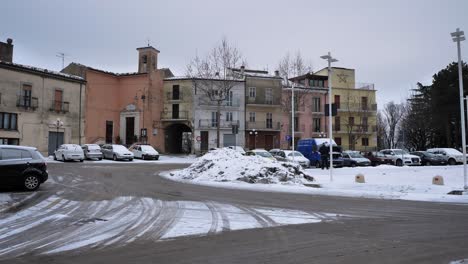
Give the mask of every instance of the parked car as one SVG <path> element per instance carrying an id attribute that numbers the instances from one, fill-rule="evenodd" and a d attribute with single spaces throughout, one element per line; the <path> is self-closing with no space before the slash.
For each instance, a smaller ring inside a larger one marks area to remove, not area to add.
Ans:
<path id="1" fill-rule="evenodd" d="M 343 153 L 342 151 L 343 159 L 343 166 L 355 167 L 356 166 L 369 166 L 371 165 L 371 161 L 367 158 L 363 157 L 359 152 L 355 151 L 344 151 Z"/>
<path id="2" fill-rule="evenodd" d="M 439 154 L 445 157 L 449 165 L 454 165 L 463 163 L 463 153 L 455 149 L 451 148 L 431 148 L 433 149 L 429 149 L 426 151 L 435 154 Z"/>
<path id="3" fill-rule="evenodd" d="M 228 146 L 227 148 L 234 150 L 244 155 L 245 155 L 246 152 L 245 151 L 241 146 Z"/>
<path id="4" fill-rule="evenodd" d="M 302 155 L 308 159 L 309 159 L 311 166 L 321 167 L 320 166 L 321 158 L 320 154 L 318 150 L 321 144 L 325 143 L 329 143 L 329 138 L 308 138 L 304 139 L 300 139 L 297 144 L 297 151 L 299 151 Z M 341 148 L 336 144 L 334 140 L 332 140 L 332 142 L 333 152 L 337 152 L 337 153 L 341 152 Z"/>
<path id="5" fill-rule="evenodd" d="M 95 144 L 83 144 L 82 147 L 84 153 L 85 159 L 95 159 L 102 160 L 103 156 L 100 145 Z"/>
<path id="6" fill-rule="evenodd" d="M 135 158 L 140 158 L 144 160 L 149 159 L 159 160 L 159 154 L 151 145 L 143 144 L 133 144 L 129 149 L 134 155 Z"/>
<path id="7" fill-rule="evenodd" d="M 37 149 L 32 147 L 5 145 L 0 145 L 0 167 L 1 175 L 0 180 L 1 186 L 18 187 L 22 187 L 29 191 L 37 190 L 41 184 L 48 180 L 48 176 L 47 165 L 45 159 Z"/>
<path id="8" fill-rule="evenodd" d="M 415 151 L 410 153 L 410 154 L 415 155 L 420 157 L 421 161 L 421 165 L 443 165 L 447 164 L 447 159 L 445 156 L 438 154 L 434 154 L 430 152 L 424 151 Z"/>
<path id="9" fill-rule="evenodd" d="M 103 158 L 109 159 L 113 159 L 115 161 L 120 160 L 124 160 L 126 159 L 130 161 L 133 161 L 134 155 L 133 153 L 129 151 L 126 147 L 122 145 L 112 144 L 107 144 L 102 147 Z"/>
<path id="10" fill-rule="evenodd" d="M 393 165 L 400 166 L 407 165 L 412 166 L 416 165 L 420 165 L 420 159 L 418 156 L 409 154 L 409 153 L 401 149 L 385 149 L 380 151 L 380 153 L 384 155 L 386 159 L 387 158 L 391 160 Z"/>
<path id="11" fill-rule="evenodd" d="M 69 161 L 74 160 L 78 160 L 83 163 L 85 157 L 84 154 L 83 150 L 79 145 L 73 144 L 62 144 L 54 153 L 54 160 Z"/>
<path id="12" fill-rule="evenodd" d="M 269 151 L 273 156 L 276 160 L 281 161 L 294 162 L 299 164 L 304 167 L 310 167 L 310 161 L 301 154 L 300 152 L 296 151 L 276 149 L 273 149 Z"/>
<path id="13" fill-rule="evenodd" d="M 270 153 L 263 149 L 253 149 L 255 150 L 250 150 L 246 152 L 246 155 L 249 156 L 258 156 L 272 160 L 276 160 Z"/>
<path id="14" fill-rule="evenodd" d="M 369 159 L 371 163 L 371 166 L 377 166 L 383 164 L 392 164 L 393 162 L 393 160 L 389 158 L 385 157 L 386 156 L 381 153 L 376 151 L 372 152 L 367 152 L 362 154 L 365 158 Z"/>
<path id="15" fill-rule="evenodd" d="M 333 157 L 333 167 L 340 168 L 342 168 L 344 165 L 344 160 L 342 155 L 341 152 L 334 152 L 332 153 Z"/>

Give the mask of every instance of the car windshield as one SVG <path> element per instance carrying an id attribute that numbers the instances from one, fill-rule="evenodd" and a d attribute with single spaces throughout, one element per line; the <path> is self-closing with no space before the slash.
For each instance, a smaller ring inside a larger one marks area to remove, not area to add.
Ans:
<path id="1" fill-rule="evenodd" d="M 100 149 L 99 145 L 87 145 L 88 149 L 91 150 L 99 150 Z"/>
<path id="2" fill-rule="evenodd" d="M 120 145 L 114 145 L 113 148 L 114 151 L 127 151 L 127 150 L 124 146 Z"/>
<path id="3" fill-rule="evenodd" d="M 303 157 L 303 156 L 300 152 L 294 151 L 296 152 L 289 153 L 288 156 L 293 157 L 291 156 L 298 157 Z"/>
<path id="4" fill-rule="evenodd" d="M 393 150 L 394 154 L 397 155 L 403 155 L 408 154 L 406 151 L 402 150 Z"/>
<path id="5" fill-rule="evenodd" d="M 355 158 L 363 158 L 363 156 L 361 154 L 354 152 L 350 153 L 348 153 L 350 157 Z"/>
<path id="6" fill-rule="evenodd" d="M 268 152 L 264 151 L 263 151 L 259 151 L 254 153 L 259 156 L 269 158 L 273 156 Z"/>
<path id="7" fill-rule="evenodd" d="M 141 147 L 142 151 L 154 152 L 155 150 L 152 146 L 146 145 L 142 145 Z"/>

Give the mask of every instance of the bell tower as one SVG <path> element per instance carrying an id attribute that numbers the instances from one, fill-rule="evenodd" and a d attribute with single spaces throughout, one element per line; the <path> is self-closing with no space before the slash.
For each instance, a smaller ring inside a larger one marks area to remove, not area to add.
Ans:
<path id="1" fill-rule="evenodd" d="M 155 48 L 151 46 L 149 46 L 145 47 L 137 48 L 139 58 L 138 69 L 138 73 L 146 73 L 157 70 L 157 65 L 158 55 L 160 51 Z"/>

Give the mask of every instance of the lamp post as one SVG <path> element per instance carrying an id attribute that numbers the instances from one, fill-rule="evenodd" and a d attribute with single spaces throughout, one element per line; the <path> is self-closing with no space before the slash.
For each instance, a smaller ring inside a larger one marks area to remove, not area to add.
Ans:
<path id="1" fill-rule="evenodd" d="M 327 60 L 328 64 L 328 92 L 329 110 L 328 108 L 329 116 L 329 124 L 328 128 L 329 132 L 329 138 L 330 166 L 330 180 L 332 183 L 333 179 L 333 175 L 332 173 L 333 167 L 333 158 L 332 137 L 332 102 L 331 104 L 332 96 L 331 71 L 332 71 L 331 67 L 331 63 L 333 62 L 337 62 L 338 60 L 332 57 L 330 52 L 327 53 L 329 54 L 321 56 L 320 58 Z"/>
<path id="2" fill-rule="evenodd" d="M 58 144 L 59 130 L 62 126 L 63 128 L 64 123 L 59 119 L 61 118 L 57 118 L 57 120 L 53 123 L 51 124 L 56 127 L 56 151 L 58 148 Z"/>
<path id="3" fill-rule="evenodd" d="M 255 129 L 251 129 L 253 130 L 249 132 L 250 135 L 254 135 L 254 149 L 256 149 L 256 138 L 258 133 Z"/>
<path id="4" fill-rule="evenodd" d="M 292 83 L 292 87 L 291 102 L 291 132 L 292 130 L 291 136 L 293 159 L 293 163 L 295 162 L 294 153 L 295 147 L 294 132 L 295 134 L 294 127 L 294 122 L 295 124 L 294 117 L 295 112 L 294 109 L 294 83 Z"/>
<path id="5" fill-rule="evenodd" d="M 465 117 L 464 109 L 463 94 L 463 77 L 462 73 L 461 54 L 461 46 L 460 42 L 465 40 L 464 32 L 457 28 L 456 32 L 452 32 L 451 34 L 453 41 L 457 43 L 458 59 L 458 66 L 459 84 L 460 102 L 460 106 L 462 137 L 463 162 L 464 187 L 464 191 L 468 191 L 467 178 L 467 171 L 466 148 L 466 140 Z"/>

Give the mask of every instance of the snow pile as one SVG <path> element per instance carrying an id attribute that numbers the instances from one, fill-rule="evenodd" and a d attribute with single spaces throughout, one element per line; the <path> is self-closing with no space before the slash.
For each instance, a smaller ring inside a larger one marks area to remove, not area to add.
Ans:
<path id="1" fill-rule="evenodd" d="M 245 156 L 234 150 L 228 149 L 217 149 L 210 152 L 201 157 L 189 167 L 183 170 L 172 172 L 170 175 L 175 178 L 186 180 L 201 181 L 229 182 L 236 181 L 241 181 L 251 183 L 268 183 L 302 184 L 307 181 L 313 181 L 313 177 L 302 170 L 301 166 L 293 163 L 285 162 L 279 162 L 257 156 Z"/>

